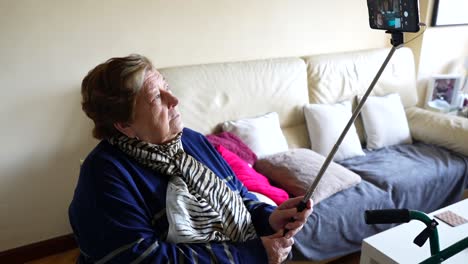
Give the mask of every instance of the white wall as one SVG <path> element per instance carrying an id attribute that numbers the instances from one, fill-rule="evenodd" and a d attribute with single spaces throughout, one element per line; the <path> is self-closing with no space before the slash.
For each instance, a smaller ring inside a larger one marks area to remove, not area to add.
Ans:
<path id="1" fill-rule="evenodd" d="M 1 0 L 0 5 L 0 85 L 2 93 L 0 97 L 0 218 L 0 251 L 70 233 L 67 212 L 79 171 L 79 161 L 97 142 L 90 137 L 91 124 L 80 110 L 80 82 L 89 69 L 112 56 L 123 56 L 132 53 L 142 53 L 151 58 L 157 67 L 273 57 L 293 56 L 382 47 L 389 45 L 388 36 L 382 32 L 368 29 L 366 0 L 332 0 L 322 1 L 300 0 L 199 0 L 195 1 L 173 0 L 134 0 L 82 0 L 78 1 L 66 0 Z"/>

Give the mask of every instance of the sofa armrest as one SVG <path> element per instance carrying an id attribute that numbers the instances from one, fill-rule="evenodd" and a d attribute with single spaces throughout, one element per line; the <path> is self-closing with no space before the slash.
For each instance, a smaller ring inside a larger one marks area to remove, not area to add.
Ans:
<path id="1" fill-rule="evenodd" d="M 468 156 L 468 118 L 429 111 L 418 107 L 411 107 L 406 109 L 406 113 L 412 137 L 417 140 L 441 146 L 463 154 Z"/>

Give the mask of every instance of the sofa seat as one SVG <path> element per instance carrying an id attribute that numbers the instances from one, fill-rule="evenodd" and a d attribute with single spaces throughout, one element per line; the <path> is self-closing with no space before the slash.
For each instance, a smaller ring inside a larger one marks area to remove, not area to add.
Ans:
<path id="1" fill-rule="evenodd" d="M 362 180 L 361 183 L 346 190 L 339 192 L 315 205 L 313 212 L 302 230 L 295 237 L 295 244 L 293 255 L 293 260 L 307 260 L 320 261 L 352 253 L 360 250 L 362 239 L 369 236 L 390 228 L 393 225 L 366 225 L 364 219 L 364 211 L 370 209 L 394 208 L 393 202 L 389 193 L 369 182 Z"/>
<path id="2" fill-rule="evenodd" d="M 390 193 L 396 208 L 405 208 L 422 211 L 427 213 L 456 202 L 460 200 L 468 183 L 468 158 L 455 152 L 433 145 L 420 142 L 416 142 L 412 144 L 392 146 L 373 151 L 365 151 L 367 155 L 345 160 L 340 164 L 357 173 L 365 180 Z"/>

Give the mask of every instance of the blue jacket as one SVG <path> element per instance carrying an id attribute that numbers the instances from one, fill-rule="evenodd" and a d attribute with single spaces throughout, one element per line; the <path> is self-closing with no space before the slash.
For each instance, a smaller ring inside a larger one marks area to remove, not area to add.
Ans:
<path id="1" fill-rule="evenodd" d="M 165 242 L 168 228 L 168 223 L 165 211 L 168 178 L 141 165 L 103 139 L 87 157 L 81 168 L 79 180 L 69 210 L 69 218 L 83 258 L 89 262 L 112 263 L 177 263 L 181 262 L 192 263 L 267 263 L 267 257 L 260 238 L 241 243 L 206 243 L 176 244 Z M 259 236 L 269 235 L 273 233 L 268 221 L 270 215 L 274 207 L 258 202 L 234 175 L 233 171 L 207 140 L 204 136 L 185 127 L 182 138 L 183 147 L 185 151 L 211 169 L 216 175 L 225 180 L 230 188 L 239 192 L 252 216 L 253 223 Z"/>

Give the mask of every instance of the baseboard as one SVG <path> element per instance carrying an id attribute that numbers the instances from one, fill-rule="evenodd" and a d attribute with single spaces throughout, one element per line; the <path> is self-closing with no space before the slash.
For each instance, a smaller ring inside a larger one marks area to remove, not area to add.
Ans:
<path id="1" fill-rule="evenodd" d="M 66 235 L 50 239 L 38 242 L 20 247 L 11 249 L 6 251 L 0 252 L 0 263 L 9 263 L 13 264 L 18 263 L 22 263 L 33 260 L 63 252 L 77 247 L 73 234 Z"/>

